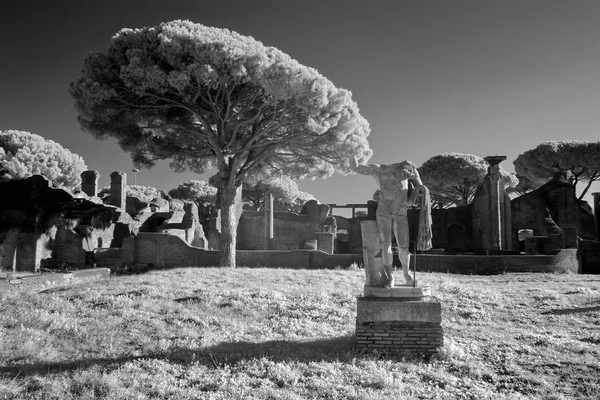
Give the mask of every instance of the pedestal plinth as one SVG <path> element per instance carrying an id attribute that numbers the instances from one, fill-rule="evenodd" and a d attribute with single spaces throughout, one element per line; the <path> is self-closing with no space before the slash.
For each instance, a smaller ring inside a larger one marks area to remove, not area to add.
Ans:
<path id="1" fill-rule="evenodd" d="M 428 294 L 426 301 L 407 297 L 358 297 L 357 302 L 357 319 L 356 324 L 357 350 L 370 352 L 375 350 L 389 353 L 431 356 L 443 345 L 443 331 L 441 325 L 441 304 L 430 299 Z M 387 289 L 389 293 L 395 289 Z"/>
<path id="2" fill-rule="evenodd" d="M 426 285 L 413 287 L 412 285 L 396 285 L 390 289 L 379 286 L 369 286 L 365 285 L 363 292 L 365 297 L 375 297 L 394 298 L 408 300 L 428 300 L 431 294 L 430 286 Z"/>

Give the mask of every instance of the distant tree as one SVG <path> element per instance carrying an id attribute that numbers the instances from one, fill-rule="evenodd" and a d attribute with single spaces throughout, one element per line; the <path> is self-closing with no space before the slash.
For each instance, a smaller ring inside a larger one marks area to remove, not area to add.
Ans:
<path id="1" fill-rule="evenodd" d="M 80 156 L 64 148 L 60 144 L 36 134 L 23 131 L 11 130 L 0 131 L 0 182 L 15 179 L 22 179 L 36 174 L 43 175 L 56 185 L 71 189 L 77 188 L 81 184 L 80 174 L 88 168 Z"/>
<path id="2" fill-rule="evenodd" d="M 576 189 L 579 182 L 588 182 L 578 199 L 582 199 L 588 191 L 593 182 L 600 180 L 600 141 L 586 141 L 564 140 L 543 142 L 535 148 L 520 154 L 514 162 L 515 171 L 518 175 L 522 175 L 534 184 L 538 186 L 552 179 L 558 173 L 567 173 L 570 181 Z"/>
<path id="3" fill-rule="evenodd" d="M 253 39 L 228 30 L 208 27 L 186 21 L 173 21 L 149 28 L 120 30 L 112 39 L 107 53 L 90 53 L 84 60 L 83 77 L 71 85 L 70 92 L 75 99 L 81 127 L 101 139 L 111 136 L 117 139 L 124 150 L 130 152 L 136 166 L 151 167 L 157 160 L 170 159 L 172 168 L 177 171 L 190 170 L 201 174 L 215 163 L 220 174 L 218 189 L 222 213 L 221 266 L 235 266 L 237 220 L 235 216 L 235 201 L 246 178 L 258 173 L 287 175 L 293 178 L 330 176 L 335 170 L 348 173 L 348 158 L 356 156 L 363 162 L 372 155 L 367 140 L 370 128 L 347 90 L 337 88 L 314 69 L 302 65 L 277 49 L 265 46 Z"/>
<path id="4" fill-rule="evenodd" d="M 429 188 L 433 204 L 439 208 L 445 208 L 455 205 L 459 206 L 470 204 L 478 187 L 482 184 L 488 169 L 489 164 L 481 157 L 469 154 L 453 153 L 444 153 L 429 159 L 418 169 L 423 183 Z M 505 185 L 516 185 L 516 180 L 501 167 L 500 171 Z"/>
<path id="5" fill-rule="evenodd" d="M 210 211 L 215 205 L 216 196 L 217 192 L 217 188 L 205 181 L 199 180 L 191 180 L 181 183 L 177 188 L 171 189 L 168 193 L 172 198 L 193 201 L 198 207 L 201 219 L 205 219 L 210 215 Z"/>
<path id="6" fill-rule="evenodd" d="M 296 182 L 287 176 L 283 176 L 261 180 L 255 183 L 245 182 L 243 185 L 242 196 L 242 200 L 249 203 L 254 210 L 261 210 L 264 206 L 267 193 L 271 193 L 274 198 L 274 209 L 278 211 L 284 211 L 299 212 L 304 204 L 309 200 L 314 199 L 314 196 L 308 193 L 300 191 Z"/>
<path id="7" fill-rule="evenodd" d="M 154 187 L 145 186 L 139 185 L 126 185 L 126 195 L 131 197 L 135 197 L 145 202 L 149 202 L 154 199 L 168 199 L 169 197 L 161 190 Z"/>
<path id="8" fill-rule="evenodd" d="M 540 185 L 535 183 L 531 181 L 527 178 L 518 174 L 512 173 L 510 178 L 517 184 L 507 185 L 507 192 L 516 194 L 517 196 L 521 196 L 534 190 L 538 188 Z"/>
<path id="9" fill-rule="evenodd" d="M 149 203 L 151 200 L 159 198 L 160 199 L 170 199 L 162 190 L 153 187 L 138 185 L 126 185 L 126 196 L 138 198 L 141 201 Z M 102 189 L 99 193 L 99 197 L 103 197 L 109 195 L 111 188 L 108 186 Z"/>

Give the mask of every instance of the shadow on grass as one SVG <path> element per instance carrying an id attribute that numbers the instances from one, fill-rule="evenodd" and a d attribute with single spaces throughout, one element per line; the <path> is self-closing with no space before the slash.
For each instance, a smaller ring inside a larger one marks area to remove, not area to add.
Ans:
<path id="1" fill-rule="evenodd" d="M 138 356 L 128 356 L 112 358 L 94 358 L 60 362 L 42 362 L 0 367 L 0 376 L 15 378 L 31 375 L 48 375 L 87 369 L 95 366 L 99 366 L 106 371 L 114 370 L 125 364 L 138 360 L 161 360 L 180 364 L 197 363 L 211 367 L 218 368 L 245 360 L 267 358 L 272 361 L 310 362 L 329 361 L 349 361 L 355 356 L 354 347 L 354 335 L 308 341 L 275 340 L 260 343 L 244 342 L 223 343 L 202 349 L 175 348 L 169 351 Z"/>
<path id="2" fill-rule="evenodd" d="M 581 307 L 561 309 L 554 309 L 541 313 L 544 315 L 565 315 L 581 313 L 600 311 L 600 304 L 599 306 L 585 307 Z"/>

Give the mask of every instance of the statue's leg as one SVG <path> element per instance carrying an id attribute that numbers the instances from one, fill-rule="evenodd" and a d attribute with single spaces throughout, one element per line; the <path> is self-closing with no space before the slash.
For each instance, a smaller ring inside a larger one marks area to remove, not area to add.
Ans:
<path id="1" fill-rule="evenodd" d="M 392 220 L 391 216 L 377 214 L 377 221 L 380 240 L 382 247 L 382 261 L 384 270 L 387 276 L 387 281 L 384 286 L 390 288 L 394 287 L 393 264 L 392 241 Z"/>
<path id="2" fill-rule="evenodd" d="M 394 218 L 394 233 L 399 249 L 399 259 L 401 263 L 404 276 L 407 284 L 412 286 L 413 282 L 413 278 L 411 277 L 409 268 L 410 264 L 410 255 L 409 246 L 410 242 L 409 233 L 408 219 L 406 215 L 399 215 Z"/>

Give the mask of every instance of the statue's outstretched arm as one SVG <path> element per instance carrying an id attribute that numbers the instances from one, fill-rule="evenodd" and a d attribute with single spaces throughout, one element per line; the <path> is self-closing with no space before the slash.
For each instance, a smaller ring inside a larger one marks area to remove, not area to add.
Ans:
<path id="1" fill-rule="evenodd" d="M 380 166 L 376 164 L 362 165 L 358 163 L 358 159 L 355 157 L 350 159 L 350 169 L 357 173 L 365 175 L 376 175 L 378 174 L 380 170 Z"/>

